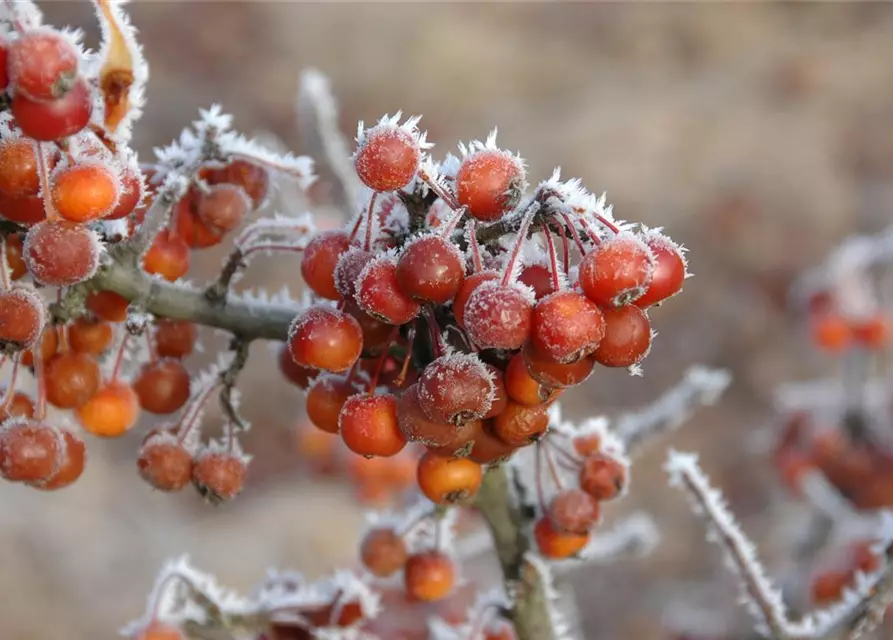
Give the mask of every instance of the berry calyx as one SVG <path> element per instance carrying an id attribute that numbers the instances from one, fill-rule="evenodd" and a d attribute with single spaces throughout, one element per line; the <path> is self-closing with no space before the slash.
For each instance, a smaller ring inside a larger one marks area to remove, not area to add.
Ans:
<path id="1" fill-rule="evenodd" d="M 419 461 L 417 471 L 417 480 L 420 490 L 428 499 L 437 504 L 450 504 L 467 500 L 474 496 L 480 488 L 483 478 L 483 471 L 481 465 L 468 458 L 451 458 L 440 456 L 427 452 Z"/>

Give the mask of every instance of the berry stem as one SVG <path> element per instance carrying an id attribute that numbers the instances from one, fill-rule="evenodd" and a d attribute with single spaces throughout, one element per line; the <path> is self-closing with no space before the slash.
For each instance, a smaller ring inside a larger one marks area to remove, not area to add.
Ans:
<path id="1" fill-rule="evenodd" d="M 379 192 L 373 192 L 370 200 L 366 218 L 366 223 L 364 249 L 367 251 L 371 251 L 372 237 L 372 233 L 374 213 L 375 203 Z"/>
<path id="2" fill-rule="evenodd" d="M 419 515 L 403 525 L 399 530 L 395 528 L 395 533 L 402 538 L 411 533 L 415 528 L 428 519 L 433 517 L 437 512 L 434 510 L 430 510 Z"/>
<path id="3" fill-rule="evenodd" d="M 556 249 L 554 243 L 548 224 L 543 224 L 542 227 L 543 233 L 548 250 L 550 261 L 550 270 L 552 281 L 554 291 L 558 292 L 561 288 L 560 284 L 561 280 L 559 272 L 560 267 L 558 261 Z"/>
<path id="4" fill-rule="evenodd" d="M 12 403 L 14 396 L 17 377 L 19 369 L 20 359 L 17 355 L 13 360 L 13 367 L 8 381 L 6 390 L 0 403 L 0 411 L 6 413 Z"/>
<path id="5" fill-rule="evenodd" d="M 482 272 L 483 266 L 480 251 L 480 247 L 477 241 L 476 237 L 477 221 L 471 218 L 466 225 L 466 239 L 470 248 L 474 273 Z"/>
<path id="6" fill-rule="evenodd" d="M 563 250 L 563 267 L 565 275 L 567 275 L 570 269 L 570 243 L 566 233 L 561 233 L 560 236 L 562 240 Z"/>
<path id="7" fill-rule="evenodd" d="M 561 214 L 567 229 L 571 234 L 577 246 L 581 253 L 585 253 L 586 251 L 585 245 L 580 237 L 575 225 L 573 223 L 568 215 L 563 213 Z"/>
<path id="8" fill-rule="evenodd" d="M 442 356 L 445 351 L 445 347 L 441 333 L 433 309 L 429 306 L 424 307 L 424 312 L 435 353 L 435 358 Z"/>
<path id="9" fill-rule="evenodd" d="M 351 229 L 348 239 L 348 244 L 352 245 L 358 233 L 363 219 L 363 215 L 358 213 Z"/>
<path id="10" fill-rule="evenodd" d="M 537 499 L 538 504 L 541 514 L 545 515 L 547 512 L 542 481 L 542 458 L 543 442 L 541 440 L 536 443 L 534 476 L 535 474 Z"/>
<path id="11" fill-rule="evenodd" d="M 442 230 L 440 234 L 442 238 L 449 238 L 462 220 L 467 210 L 463 207 L 456 211 L 448 221 Z"/>
<path id="12" fill-rule="evenodd" d="M 246 247 L 255 241 L 256 237 L 267 232 L 271 235 L 283 235 L 286 233 L 305 234 L 310 234 L 312 230 L 307 225 L 301 224 L 288 225 L 276 224 L 264 220 L 260 220 L 248 226 L 244 231 L 243 230 L 234 242 L 235 248 L 244 252 Z"/>
<path id="13" fill-rule="evenodd" d="M 619 228 L 614 224 L 602 215 L 596 213 L 592 215 L 594 215 L 595 219 L 610 230 L 615 234 L 619 234 L 620 232 Z"/>
<path id="14" fill-rule="evenodd" d="M 48 168 L 46 158 L 42 142 L 35 142 L 37 150 L 37 154 L 39 174 L 41 185 L 41 194 L 43 201 L 47 220 L 52 221 L 58 219 L 58 214 L 53 204 L 48 175 Z"/>
<path id="15" fill-rule="evenodd" d="M 549 440 L 548 444 L 557 454 L 566 461 L 566 465 L 561 465 L 569 469 L 577 469 L 581 466 L 583 461 L 576 456 L 559 445 Z M 558 460 L 558 463 L 561 464 L 562 460 Z M 566 466 L 571 465 L 573 466 Z"/>
<path id="16" fill-rule="evenodd" d="M 153 340 L 152 332 L 147 331 L 145 334 L 147 347 L 151 363 L 156 363 L 159 359 L 154 339 Z"/>
<path id="17" fill-rule="evenodd" d="M 128 332 L 124 332 L 119 346 L 110 382 L 117 382 L 125 358 L 124 358 L 126 351 L 127 344 L 129 340 L 130 335 Z"/>
<path id="18" fill-rule="evenodd" d="M 457 211 L 463 208 L 458 201 L 457 198 L 435 179 L 430 176 L 425 170 L 420 168 L 418 171 L 418 175 L 421 180 L 426 183 L 433 193 L 445 203 L 452 210 Z"/>
<path id="19" fill-rule="evenodd" d="M 543 451 L 551 477 L 558 491 L 563 490 L 564 486 L 555 466 L 555 462 L 552 456 L 551 450 L 547 441 L 544 441 Z"/>
<path id="20" fill-rule="evenodd" d="M 271 251 L 294 252 L 298 253 L 303 252 L 306 247 L 302 246 L 285 244 L 263 244 L 257 243 L 242 251 L 242 259 L 246 258 L 253 253 L 260 251 Z"/>
<path id="21" fill-rule="evenodd" d="M 374 372 L 367 388 L 367 393 L 372 394 L 376 388 L 382 371 L 389 355 L 389 350 L 395 339 L 399 330 L 399 326 L 395 326 L 392 330 L 382 354 L 379 358 Z"/>
<path id="22" fill-rule="evenodd" d="M 189 433 L 197 423 L 197 419 L 204 405 L 210 396 L 221 384 L 218 378 L 214 383 L 208 384 L 204 389 L 199 392 L 187 408 L 180 420 L 180 427 L 177 434 L 177 443 L 182 444 Z"/>
<path id="23" fill-rule="evenodd" d="M 44 363 L 40 353 L 39 347 L 32 348 L 32 355 L 37 383 L 37 402 L 35 410 L 35 416 L 36 420 L 41 421 L 45 420 L 47 409 L 46 376 Z"/>
<path id="24" fill-rule="evenodd" d="M 412 359 L 412 352 L 414 345 L 415 338 L 417 333 L 416 325 L 412 324 L 408 330 L 408 337 L 406 354 L 403 360 L 402 367 L 393 384 L 397 387 L 402 387 L 405 383 L 406 379 Z"/>
<path id="25" fill-rule="evenodd" d="M 10 289 L 10 275 L 8 259 L 6 238 L 4 235 L 1 242 L 0 240 L 0 285 L 4 291 Z"/>
<path id="26" fill-rule="evenodd" d="M 523 218 L 510 256 L 506 263 L 501 284 L 505 286 L 509 285 L 512 279 L 512 275 L 516 264 L 520 255 L 521 248 L 526 240 L 527 233 L 534 216 L 538 213 L 540 206 L 538 202 L 532 201 L 527 208 Z"/>

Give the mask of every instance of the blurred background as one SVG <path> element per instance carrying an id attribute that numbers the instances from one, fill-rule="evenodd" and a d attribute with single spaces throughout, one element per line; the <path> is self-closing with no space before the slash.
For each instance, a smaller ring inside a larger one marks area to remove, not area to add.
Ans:
<path id="1" fill-rule="evenodd" d="M 848 234 L 883 229 L 893 210 L 893 4 L 436 4 L 191 2 L 137 2 L 129 8 L 151 66 L 147 106 L 135 138 L 143 158 L 176 135 L 201 108 L 220 101 L 243 132 L 268 132 L 297 153 L 305 150 L 294 107 L 299 73 L 312 66 L 328 75 L 341 105 L 341 126 L 352 140 L 357 120 L 373 121 L 385 113 L 423 114 L 422 126 L 440 154 L 499 125 L 499 142 L 526 157 L 533 183 L 561 165 L 564 177 L 579 176 L 593 192 L 606 191 L 618 217 L 661 227 L 689 248 L 692 278 L 683 295 L 653 313 L 659 334 L 641 379 L 602 369 L 564 404 L 570 416 L 616 413 L 654 398 L 694 363 L 730 368 L 736 379 L 720 406 L 702 412 L 670 439 L 675 447 L 696 449 L 774 572 L 787 572 L 791 534 L 801 507 L 781 489 L 763 437 L 774 428 L 772 393 L 778 383 L 832 373 L 837 364 L 810 349 L 802 321 L 784 306 L 789 283 Z M 247 415 L 255 427 L 245 446 L 254 455 L 248 491 L 233 503 L 214 510 L 189 492 L 173 496 L 155 493 L 137 477 L 134 458 L 141 432 L 114 442 L 90 441 L 88 468 L 79 483 L 57 494 L 42 495 L 21 486 L 0 485 L 0 619 L 5 640 L 113 638 L 120 625 L 141 613 L 156 572 L 166 558 L 184 553 L 227 584 L 244 589 L 261 580 L 267 567 L 293 568 L 314 575 L 353 563 L 362 510 L 349 470 L 321 476 L 294 431 L 303 423 L 302 396 L 279 377 L 274 352 L 259 343 L 241 382 Z M 666 616 L 706 609 L 718 638 L 742 629 L 733 583 L 682 496 L 668 488 L 661 467 L 668 442 L 659 442 L 637 461 L 630 497 L 610 514 L 645 508 L 661 523 L 662 541 L 650 558 L 580 569 L 564 578 L 584 638 L 665 638 Z M 92 44 L 98 39 L 88 2 L 44 2 L 48 22 L 84 27 Z M 254 262 L 249 284 L 289 285 L 298 294 L 297 258 Z M 195 268 L 198 278 L 218 265 L 223 250 L 204 253 Z M 193 362 L 196 368 L 222 343 L 211 335 Z M 323 207 L 332 189 L 324 179 L 312 193 Z M 285 194 L 278 208 L 306 206 Z"/>

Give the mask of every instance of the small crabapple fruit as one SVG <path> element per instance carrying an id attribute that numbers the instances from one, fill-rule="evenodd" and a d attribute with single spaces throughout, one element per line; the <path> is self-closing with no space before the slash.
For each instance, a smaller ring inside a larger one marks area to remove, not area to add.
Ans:
<path id="1" fill-rule="evenodd" d="M 194 323 L 183 320 L 177 320 L 162 318 L 156 321 L 154 335 L 155 351 L 159 357 L 182 359 L 189 355 L 194 348 L 197 337 L 197 329 Z"/>
<path id="2" fill-rule="evenodd" d="M 308 243 L 303 253 L 301 265 L 301 274 L 307 284 L 317 295 L 332 300 L 340 300 L 342 297 L 335 285 L 335 269 L 341 256 L 346 252 L 350 245 L 347 233 L 339 230 L 320 233 Z"/>
<path id="3" fill-rule="evenodd" d="M 84 441 L 78 436 L 66 429 L 61 429 L 65 441 L 64 456 L 60 468 L 48 480 L 31 483 L 36 488 L 46 491 L 54 491 L 71 485 L 81 476 L 85 467 L 86 457 L 86 449 Z"/>
<path id="4" fill-rule="evenodd" d="M 141 369 L 133 384 L 133 388 L 137 395 L 142 409 L 155 414 L 171 414 L 182 408 L 189 399 L 190 391 L 190 375 L 184 366 L 176 359 L 162 359 L 152 362 L 146 363 Z"/>
<path id="5" fill-rule="evenodd" d="M 464 257 L 457 247 L 447 239 L 437 235 L 424 235 L 413 240 L 405 245 L 398 261 L 396 275 L 400 290 L 411 298 L 420 302 L 429 302 L 440 304 L 446 303 L 454 297 L 461 286 L 465 273 Z"/>
<path id="6" fill-rule="evenodd" d="M 645 293 L 652 280 L 654 268 L 654 258 L 648 245 L 632 235 L 621 234 L 602 241 L 581 260 L 579 268 L 579 283 L 586 296 L 602 307 L 619 307 L 633 302 Z"/>
<path id="7" fill-rule="evenodd" d="M 201 495 L 210 502 L 216 504 L 230 500 L 237 496 L 244 487 L 247 467 L 244 461 L 238 456 L 231 454 L 206 449 L 195 457 L 192 472 L 192 482 Z"/>
<path id="8" fill-rule="evenodd" d="M 397 398 L 390 394 L 372 395 L 364 394 L 357 394 L 350 397 L 344 402 L 339 417 L 339 432 L 346 447 L 358 455 L 388 457 L 398 454 L 406 445 L 406 439 L 398 426 L 397 417 Z"/>
<path id="9" fill-rule="evenodd" d="M 521 447 L 534 443 L 544 436 L 548 430 L 549 424 L 549 418 L 546 405 L 532 406 L 525 406 L 513 402 L 509 402 L 503 412 L 493 418 L 492 427 L 494 435 L 507 444 L 516 447 Z"/>
<path id="10" fill-rule="evenodd" d="M 469 421 L 482 418 L 490 409 L 494 392 L 494 387 L 490 372 L 475 355 L 453 354 L 438 358 L 425 367 L 418 381 L 417 394 L 420 407 L 429 419 L 436 422 L 459 424 Z"/>
<path id="11" fill-rule="evenodd" d="M 515 349 L 520 348 L 530 336 L 532 321 L 532 303 L 519 288 L 487 282 L 481 285 L 469 296 L 464 312 L 465 329 L 473 342 L 482 348 Z"/>
<path id="12" fill-rule="evenodd" d="M 349 379 L 343 377 L 327 375 L 320 375 L 312 382 L 309 388 L 306 401 L 306 411 L 311 423 L 321 430 L 333 434 L 338 433 L 340 413 L 347 399 L 357 393 L 357 389 Z"/>
<path id="13" fill-rule="evenodd" d="M 45 376 L 46 396 L 48 402 L 59 408 L 66 409 L 75 409 L 84 405 L 95 395 L 101 384 L 101 373 L 98 363 L 91 355 L 72 351 L 58 353 L 46 362 Z"/>
<path id="14" fill-rule="evenodd" d="M 439 456 L 427 451 L 418 462 L 417 475 L 417 480 L 420 490 L 428 499 L 437 504 L 450 504 L 466 500 L 476 495 L 481 485 L 483 477 L 483 471 L 481 465 L 468 458 L 451 458 Z"/>
<path id="15" fill-rule="evenodd" d="M 363 564 L 369 572 L 378 577 L 389 577 L 404 567 L 408 559 L 408 552 L 406 544 L 401 536 L 391 528 L 376 528 L 366 533 L 360 545 L 360 557 Z"/>
<path id="16" fill-rule="evenodd" d="M 412 599 L 425 602 L 432 602 L 444 599 L 449 595 L 455 585 L 456 579 L 456 567 L 454 561 L 445 553 L 435 550 L 414 554 L 409 557 L 404 568 L 404 581 L 407 594 Z"/>
<path id="17" fill-rule="evenodd" d="M 510 154 L 499 150 L 484 149 L 471 154 L 462 162 L 456 177 L 456 192 L 459 203 L 468 208 L 470 215 L 479 220 L 488 222 L 498 220 L 507 212 L 517 206 L 526 187 L 526 173 L 522 162 Z"/>
<path id="18" fill-rule="evenodd" d="M 603 314 L 605 322 L 605 335 L 593 353 L 594 360 L 605 366 L 612 367 L 628 367 L 638 364 L 647 354 L 651 347 L 652 335 L 650 320 L 646 312 L 632 304 L 621 307 L 604 309 Z"/>
<path id="19" fill-rule="evenodd" d="M 30 228 L 25 237 L 23 245 L 23 257 L 30 272 L 36 280 L 45 285 L 61 287 L 74 285 L 87 279 L 94 274 L 99 264 L 100 246 L 98 238 L 94 232 L 85 226 L 65 221 L 43 221 Z"/>
<path id="20" fill-rule="evenodd" d="M 90 121 L 93 109 L 93 97 L 86 81 L 82 78 L 77 78 L 69 91 L 62 97 L 49 101 L 33 100 L 23 93 L 18 93 L 13 97 L 11 110 L 16 123 L 25 135 L 38 141 L 52 141 L 74 135 L 84 129 Z"/>
<path id="21" fill-rule="evenodd" d="M 605 333 L 605 324 L 603 315 L 597 305 L 584 296 L 574 291 L 568 290 L 552 294 L 538 302 L 533 309 L 531 339 L 533 346 L 546 358 L 561 363 L 572 363 L 590 354 L 597 348 Z"/>
<path id="22" fill-rule="evenodd" d="M 4 422 L 0 428 L 0 474 L 6 480 L 16 482 L 36 482 L 49 481 L 62 467 L 64 460 L 65 441 L 60 431 L 53 426 L 25 418 L 11 418 Z"/>
<path id="23" fill-rule="evenodd" d="M 362 350 L 362 333 L 359 323 L 349 314 L 327 307 L 312 307 L 296 317 L 291 326 L 287 345 L 293 359 L 300 366 L 314 368 L 336 373 L 347 371 L 358 359 Z"/>
<path id="24" fill-rule="evenodd" d="M 12 352 L 30 349 L 36 342 L 43 331 L 46 317 L 45 302 L 38 292 L 33 289 L 20 286 L 15 286 L 9 289 L 0 291 L 0 350 Z"/>
<path id="25" fill-rule="evenodd" d="M 354 156 L 355 169 L 360 180 L 371 189 L 378 192 L 393 191 L 405 187 L 415 176 L 420 160 L 420 150 L 418 142 L 411 133 L 395 125 L 387 124 L 380 124 L 366 131 Z"/>
<path id="26" fill-rule="evenodd" d="M 538 550 L 544 557 L 557 560 L 572 557 L 581 551 L 589 541 L 589 533 L 580 534 L 568 533 L 557 530 L 553 527 L 551 519 L 547 516 L 543 516 L 536 523 L 534 527 L 534 537 Z"/>
<path id="27" fill-rule="evenodd" d="M 615 498 L 625 489 L 627 478 L 626 467 L 614 458 L 602 453 L 597 452 L 586 457 L 581 466 L 579 474 L 579 483 L 582 490 L 598 501 L 607 501 Z"/>
<path id="28" fill-rule="evenodd" d="M 50 193 L 53 205 L 61 217 L 72 222 L 89 222 L 103 217 L 112 212 L 119 199 L 119 188 L 117 179 L 110 170 L 99 164 L 90 163 L 70 166 L 56 172 L 53 176 Z"/>
<path id="29" fill-rule="evenodd" d="M 169 492 L 180 491 L 191 481 L 193 468 L 193 455 L 172 435 L 158 435 L 149 438 L 141 447 L 137 462 L 138 469 L 142 478 L 153 487 L 162 491 Z"/>
<path id="30" fill-rule="evenodd" d="M 61 33 L 48 29 L 35 29 L 27 32 L 17 39 L 11 42 L 8 48 L 8 69 L 10 81 L 15 87 L 16 94 L 20 93 L 33 100 L 50 101 L 62 98 L 73 86 L 77 77 L 79 55 L 76 49 Z"/>
<path id="31" fill-rule="evenodd" d="M 599 503 L 587 493 L 579 489 L 565 489 L 554 496 L 549 504 L 548 515 L 552 529 L 565 533 L 580 535 L 585 535 L 597 522 L 599 515 Z"/>
<path id="32" fill-rule="evenodd" d="M 84 404 L 76 410 L 77 415 L 82 426 L 91 434 L 103 437 L 117 437 L 122 435 L 136 424 L 140 410 L 138 397 L 130 385 L 121 381 L 111 381 L 101 388 Z"/>

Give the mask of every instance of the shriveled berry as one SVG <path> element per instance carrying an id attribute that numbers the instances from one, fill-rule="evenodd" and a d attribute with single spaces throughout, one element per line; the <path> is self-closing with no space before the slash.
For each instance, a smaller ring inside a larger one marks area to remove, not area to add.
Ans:
<path id="1" fill-rule="evenodd" d="M 548 429 L 549 419 L 546 407 L 542 405 L 530 407 L 521 405 L 510 401 L 502 412 L 493 419 L 492 426 L 494 435 L 504 442 L 512 446 L 521 447 L 535 442 L 545 435 Z"/>
<path id="2" fill-rule="evenodd" d="M 527 185 L 525 169 L 521 161 L 510 154 L 501 150 L 484 149 L 471 154 L 462 162 L 456 177 L 456 192 L 459 203 L 468 208 L 469 214 L 481 221 L 496 221 L 517 205 Z"/>
<path id="3" fill-rule="evenodd" d="M 584 535 L 596 524 L 599 516 L 599 504 L 592 496 L 579 489 L 565 489 L 554 496 L 549 505 L 548 515 L 553 529 L 565 533 Z"/>
<path id="4" fill-rule="evenodd" d="M 612 367 L 629 367 L 639 363 L 647 354 L 650 348 L 652 337 L 650 321 L 646 312 L 634 305 L 628 305 L 618 308 L 606 308 L 603 313 L 605 322 L 605 335 L 598 347 L 593 354 L 594 359 L 602 365 Z"/>
<path id="5" fill-rule="evenodd" d="M 453 243 L 439 235 L 430 234 L 417 237 L 406 244 L 398 261 L 396 275 L 400 290 L 409 297 L 420 302 L 446 303 L 454 297 L 462 283 L 465 273 L 465 263 L 463 254 Z"/>
<path id="6" fill-rule="evenodd" d="M 597 348 L 605 333 L 605 325 L 602 313 L 596 304 L 575 291 L 566 290 L 552 294 L 538 302 L 533 309 L 531 340 L 534 347 L 546 358 L 562 363 L 574 362 L 590 354 Z"/>
<path id="7" fill-rule="evenodd" d="M 378 577 L 389 577 L 404 567 L 408 559 L 408 552 L 404 539 L 391 528 L 376 528 L 366 533 L 360 545 L 360 557 L 363 564 L 369 572 Z"/>
<path id="8" fill-rule="evenodd" d="M 85 226 L 65 221 L 45 221 L 34 225 L 25 235 L 23 256 L 28 269 L 37 281 L 45 285 L 61 287 L 74 285 L 87 279 L 94 274 L 99 265 L 100 243 L 95 233 Z"/>
<path id="9" fill-rule="evenodd" d="M 456 581 L 456 569 L 454 561 L 447 555 L 437 550 L 432 550 L 415 554 L 409 557 L 404 570 L 404 581 L 407 595 L 414 600 L 425 602 L 432 602 L 444 599 L 451 593 Z"/>
<path id="10" fill-rule="evenodd" d="M 326 307 L 313 307 L 296 317 L 290 329 L 288 348 L 295 362 L 301 366 L 315 368 L 337 373 L 348 370 L 357 360 L 362 350 L 362 333 L 359 325 L 353 317 L 341 311 Z"/>
<path id="11" fill-rule="evenodd" d="M 481 348 L 517 349 L 521 347 L 530 336 L 532 321 L 532 303 L 528 296 L 517 287 L 485 282 L 472 293 L 465 306 L 464 316 L 465 328 L 470 338 Z"/>
<path id="12" fill-rule="evenodd" d="M 358 177 L 367 186 L 375 191 L 393 191 L 405 187 L 414 177 L 419 165 L 420 157 L 420 149 L 416 138 L 409 132 L 395 125 L 385 123 L 376 126 L 366 131 L 354 156 L 354 162 Z"/>
<path id="13" fill-rule="evenodd" d="M 137 462 L 138 469 L 142 478 L 153 487 L 159 490 L 167 492 L 179 491 L 185 487 L 191 480 L 193 468 L 193 456 L 174 436 L 161 434 L 150 438 L 141 446 Z"/>
<path id="14" fill-rule="evenodd" d="M 582 463 L 579 476 L 580 488 L 598 501 L 605 501 L 613 499 L 619 495 L 625 487 L 627 478 L 626 467 L 614 458 L 602 453 L 597 452 L 586 457 Z"/>
<path id="15" fill-rule="evenodd" d="M 303 253 L 301 265 L 301 274 L 307 284 L 318 296 L 333 300 L 340 300 L 342 297 L 335 285 L 335 269 L 341 256 L 346 252 L 349 246 L 348 236 L 346 232 L 338 230 L 320 233 L 309 242 Z"/>
<path id="16" fill-rule="evenodd" d="M 244 461 L 239 457 L 228 453 L 205 450 L 195 457 L 192 473 L 192 482 L 201 495 L 207 500 L 215 504 L 230 500 L 237 496 L 244 487 L 247 467 Z"/>
<path id="17" fill-rule="evenodd" d="M 649 246 L 636 237 L 626 234 L 620 234 L 603 241 L 583 257 L 579 267 L 579 283 L 586 296 L 602 307 L 619 307 L 633 302 L 646 292 L 652 280 L 654 269 L 654 259 Z"/>
<path id="18" fill-rule="evenodd" d="M 428 452 L 419 461 L 417 471 L 417 480 L 420 490 L 428 499 L 437 504 L 450 504 L 470 499 L 477 494 L 483 479 L 483 470 L 479 464 L 468 458 L 453 458 L 441 456 Z"/>
<path id="19" fill-rule="evenodd" d="M 158 414 L 171 414 L 182 408 L 188 400 L 190 395 L 190 374 L 178 359 L 161 359 L 144 364 L 132 386 L 138 397 L 141 408 L 151 413 Z"/>
<path id="20" fill-rule="evenodd" d="M 397 398 L 390 394 L 374 395 L 358 394 L 348 398 L 343 405 L 339 417 L 339 430 L 341 437 L 348 449 L 360 455 L 371 456 L 390 457 L 400 452 L 406 446 L 406 439 L 400 430 L 397 421 Z"/>

